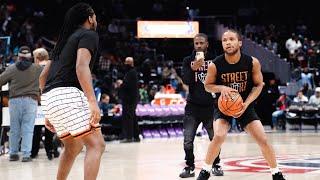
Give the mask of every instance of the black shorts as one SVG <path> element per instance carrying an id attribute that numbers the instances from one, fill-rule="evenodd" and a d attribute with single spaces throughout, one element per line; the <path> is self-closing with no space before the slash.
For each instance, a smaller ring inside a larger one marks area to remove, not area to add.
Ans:
<path id="1" fill-rule="evenodd" d="M 250 104 L 244 113 L 238 118 L 236 118 L 237 122 L 241 125 L 242 128 L 244 128 L 251 122 L 255 120 L 260 120 L 260 119 L 256 113 L 252 104 Z M 232 122 L 233 117 L 224 115 L 218 108 L 216 108 L 214 114 L 214 120 L 220 119 L 224 119 L 224 120 L 228 121 L 229 124 L 233 123 Z"/>

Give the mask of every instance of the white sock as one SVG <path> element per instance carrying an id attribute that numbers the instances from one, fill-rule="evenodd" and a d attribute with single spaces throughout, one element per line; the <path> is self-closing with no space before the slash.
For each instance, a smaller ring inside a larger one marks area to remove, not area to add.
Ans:
<path id="1" fill-rule="evenodd" d="M 274 168 L 270 168 L 270 170 L 272 174 L 273 175 L 281 171 L 278 169 L 280 168 L 276 167 Z"/>
<path id="2" fill-rule="evenodd" d="M 201 168 L 207 171 L 208 172 L 210 172 L 212 168 L 212 165 L 211 165 L 204 163 L 203 167 Z"/>

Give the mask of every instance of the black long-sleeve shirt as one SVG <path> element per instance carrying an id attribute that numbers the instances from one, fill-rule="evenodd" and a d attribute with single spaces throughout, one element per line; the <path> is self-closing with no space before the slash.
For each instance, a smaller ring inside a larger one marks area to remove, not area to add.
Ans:
<path id="1" fill-rule="evenodd" d="M 133 104 L 137 103 L 139 99 L 138 86 L 138 75 L 136 70 L 134 69 L 136 68 L 131 68 L 126 74 L 123 80 L 123 84 L 120 87 L 120 97 L 122 101 L 122 103 L 129 104 Z"/>

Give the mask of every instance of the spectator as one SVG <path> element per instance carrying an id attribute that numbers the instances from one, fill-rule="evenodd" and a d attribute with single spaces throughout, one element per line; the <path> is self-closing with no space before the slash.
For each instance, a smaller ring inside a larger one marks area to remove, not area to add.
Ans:
<path id="1" fill-rule="evenodd" d="M 37 65 L 38 64 L 43 67 L 44 66 L 46 65 L 49 59 L 49 55 L 46 49 L 42 48 L 39 48 L 33 51 L 34 61 Z"/>
<path id="2" fill-rule="evenodd" d="M 123 82 L 120 87 L 120 97 L 122 101 L 122 107 L 123 111 L 122 116 L 122 121 L 123 137 L 124 139 L 120 142 L 138 142 L 140 141 L 139 136 L 139 132 L 137 118 L 135 112 L 139 97 L 138 86 L 138 79 L 137 72 L 134 67 L 134 61 L 132 57 L 127 57 L 125 60 L 125 71 L 126 73 Z"/>
<path id="3" fill-rule="evenodd" d="M 39 95 L 39 78 L 42 68 L 38 65 L 31 62 L 32 57 L 30 48 L 26 46 L 22 46 L 19 50 L 18 56 L 19 60 L 14 64 L 9 66 L 0 76 L 0 87 L 10 81 L 9 88 L 9 101 L 10 125 L 9 146 L 10 150 L 9 154 L 9 161 L 19 161 L 19 154 L 18 156 L 20 139 L 21 139 L 22 162 L 27 162 L 32 161 L 31 156 L 32 140 L 36 115 L 37 111 Z"/>
<path id="4" fill-rule="evenodd" d="M 109 72 L 111 64 L 110 55 L 110 54 L 106 52 L 102 52 L 100 58 L 99 56 L 98 69 L 99 73 L 99 77 L 104 78 L 105 74 L 106 76 L 108 72 Z"/>
<path id="5" fill-rule="evenodd" d="M 300 90 L 297 92 L 297 96 L 295 98 L 294 96 L 293 102 L 302 103 L 308 102 L 308 98 L 303 94 L 302 90 Z"/>
<path id="6" fill-rule="evenodd" d="M 29 17 L 27 20 L 26 18 L 26 20 L 22 26 L 21 33 L 25 36 L 26 42 L 27 42 L 29 46 L 33 46 L 34 44 L 34 35 L 33 31 L 34 25 Z"/>
<path id="7" fill-rule="evenodd" d="M 307 52 L 309 56 L 308 57 L 308 63 L 310 68 L 315 68 L 320 67 L 319 65 L 320 61 L 319 58 L 316 53 L 314 49 L 308 49 Z"/>
<path id="8" fill-rule="evenodd" d="M 158 86 L 156 85 L 152 85 L 151 89 L 150 90 L 148 95 L 149 97 L 149 102 L 151 102 L 154 98 L 156 94 L 158 91 Z"/>
<path id="9" fill-rule="evenodd" d="M 46 154 L 49 160 L 53 160 L 53 157 L 57 158 L 60 154 L 58 150 L 58 144 L 59 144 L 57 139 L 54 140 L 54 135 L 51 131 L 46 128 L 45 127 L 44 136 L 45 134 L 44 147 L 45 145 Z M 38 154 L 40 148 L 40 144 L 42 137 L 42 127 L 44 126 L 36 125 L 34 128 L 33 140 L 32 145 L 31 156 L 32 158 L 36 158 Z M 43 48 L 39 48 L 35 50 L 34 49 L 33 54 L 35 64 L 39 64 L 41 66 L 42 70 L 49 60 L 49 56 L 47 50 Z"/>
<path id="10" fill-rule="evenodd" d="M 112 116 L 115 112 L 115 108 L 114 110 L 115 105 L 114 104 L 110 104 L 110 99 L 109 95 L 105 94 L 102 94 L 101 99 L 100 103 L 99 101 L 99 106 L 102 111 L 104 116 L 109 116 L 107 115 L 112 114 Z"/>
<path id="11" fill-rule="evenodd" d="M 278 84 L 274 77 L 271 77 L 266 83 L 262 90 L 261 94 L 257 100 L 256 106 L 255 106 L 258 111 L 259 114 L 258 114 L 262 119 L 266 121 L 271 122 L 271 127 L 273 127 L 272 121 L 272 114 L 275 110 L 276 112 L 276 106 L 275 104 L 280 95 L 278 87 Z M 269 108 L 264 108 L 267 107 Z"/>
<path id="12" fill-rule="evenodd" d="M 147 87 L 141 79 L 140 83 L 139 92 L 140 98 L 140 102 L 141 104 L 145 104 L 149 103 L 149 98 L 147 90 L 148 85 Z"/>
<path id="13" fill-rule="evenodd" d="M 302 45 L 297 35 L 293 33 L 291 37 L 287 40 L 285 44 L 288 51 L 289 51 L 289 55 L 291 55 L 295 54 L 295 51 L 302 47 Z"/>
<path id="14" fill-rule="evenodd" d="M 307 84 L 308 84 L 309 89 L 312 89 L 313 87 L 313 74 L 309 72 L 309 70 L 306 66 L 301 73 L 301 83 L 302 85 Z"/>
<path id="15" fill-rule="evenodd" d="M 273 130 L 277 130 L 276 129 L 278 122 L 279 118 L 283 118 L 285 114 L 286 109 L 290 106 L 291 102 L 291 100 L 284 92 L 280 92 L 281 94 L 279 98 L 277 99 L 276 104 L 277 110 L 272 113 L 272 126 Z"/>
<path id="16" fill-rule="evenodd" d="M 169 81 L 167 82 L 171 81 L 168 79 L 172 78 L 175 78 L 177 75 L 177 73 L 174 67 L 173 66 L 173 61 L 168 61 L 166 66 L 165 66 L 163 70 L 162 77 L 163 79 Z"/>
<path id="17" fill-rule="evenodd" d="M 112 20 L 108 26 L 108 30 L 110 33 L 115 34 L 119 33 L 119 28 L 117 24 L 116 25 L 116 20 Z"/>
<path id="18" fill-rule="evenodd" d="M 308 66 L 307 57 L 306 59 L 306 54 L 303 50 L 302 48 L 301 48 L 297 50 L 296 53 L 296 61 L 298 65 L 302 68 L 306 68 Z"/>
<path id="19" fill-rule="evenodd" d="M 310 97 L 309 102 L 310 104 L 314 104 L 315 105 L 320 106 L 320 87 L 316 87 L 318 88 L 315 88 L 315 94 Z"/>
<path id="20" fill-rule="evenodd" d="M 306 97 L 311 97 L 311 94 L 312 96 L 314 92 L 313 91 L 306 82 L 305 85 L 304 83 L 301 89 L 301 90 Z"/>

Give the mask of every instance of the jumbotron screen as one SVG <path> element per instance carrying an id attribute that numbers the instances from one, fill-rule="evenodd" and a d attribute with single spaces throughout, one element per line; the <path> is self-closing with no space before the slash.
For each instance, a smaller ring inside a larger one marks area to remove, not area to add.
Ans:
<path id="1" fill-rule="evenodd" d="M 140 38 L 194 38 L 194 37 L 198 32 L 199 34 L 199 22 L 197 21 L 137 21 L 137 37 Z"/>

